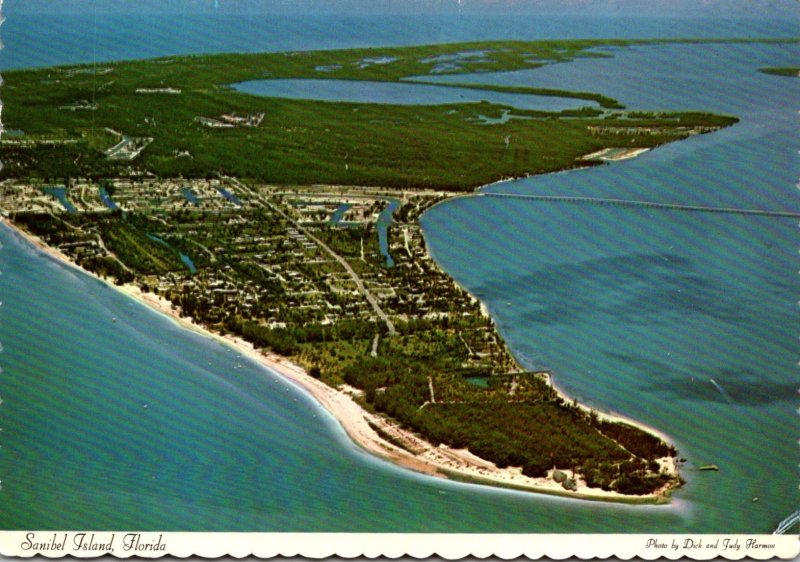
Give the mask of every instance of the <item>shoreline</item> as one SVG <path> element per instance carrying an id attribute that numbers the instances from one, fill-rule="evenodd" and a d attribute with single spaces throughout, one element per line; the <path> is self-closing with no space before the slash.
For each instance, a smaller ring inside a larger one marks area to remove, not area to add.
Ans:
<path id="1" fill-rule="evenodd" d="M 591 408 L 579 402 L 578 407 L 587 412 L 595 412 L 599 418 L 607 421 L 623 423 L 629 425 L 658 437 L 668 444 L 675 443 L 669 436 L 653 427 L 613 411 L 605 412 Z M 498 324 L 491 314 L 491 310 L 485 302 L 476 297 L 460 283 L 446 272 L 456 287 L 468 294 L 471 300 L 479 304 L 481 315 L 490 320 L 495 329 L 499 329 Z M 560 397 L 569 402 L 573 400 L 565 391 L 553 382 L 552 372 L 548 371 L 541 371 L 547 374 L 548 384 Z M 431 206 L 429 210 L 443 204 L 459 199 L 479 196 L 480 193 L 453 196 L 438 202 Z M 427 254 L 440 270 L 444 270 L 430 249 L 427 239 L 425 239 Z M 518 366 L 525 370 L 511 349 L 504 340 L 504 344 Z M 515 181 L 516 178 L 510 178 L 496 183 Z M 487 184 L 478 189 L 486 187 L 495 184 Z"/>
<path id="2" fill-rule="evenodd" d="M 181 327 L 217 341 L 234 349 L 253 361 L 290 381 L 307 392 L 334 417 L 352 441 L 366 452 L 405 468 L 424 474 L 464 482 L 576 499 L 631 504 L 668 504 L 670 495 L 675 488 L 669 487 L 648 495 L 627 495 L 589 487 L 579 478 L 577 491 L 568 491 L 550 478 L 531 478 L 523 475 L 520 467 L 498 468 L 492 463 L 476 456 L 465 449 L 453 449 L 444 445 L 435 446 L 417 435 L 383 416 L 366 411 L 354 399 L 361 392 L 350 388 L 336 389 L 309 375 L 304 368 L 287 358 L 271 352 L 262 352 L 240 337 L 219 334 L 181 315 L 171 303 L 162 297 L 144 292 L 134 284 L 116 285 L 110 281 L 82 268 L 57 249 L 47 245 L 41 239 L 12 223 L 8 217 L 0 215 L 0 222 L 44 254 L 63 265 L 88 275 L 156 312 L 164 315 Z M 617 415 L 597 411 L 580 404 L 581 409 L 595 411 L 601 419 L 628 424 L 659 437 L 670 444 L 665 435 L 639 422 Z M 663 464 L 672 476 L 679 476 L 674 457 Z M 564 400 L 572 400 L 554 385 L 548 372 L 548 383 Z M 482 312 L 488 315 L 488 308 L 476 298 L 481 305 Z"/>
<path id="3" fill-rule="evenodd" d="M 640 147 L 634 148 L 615 148 L 605 148 L 583 156 L 580 160 L 589 161 L 596 160 L 604 162 L 616 162 L 631 159 L 643 154 L 651 150 L 651 148 L 644 148 Z"/>

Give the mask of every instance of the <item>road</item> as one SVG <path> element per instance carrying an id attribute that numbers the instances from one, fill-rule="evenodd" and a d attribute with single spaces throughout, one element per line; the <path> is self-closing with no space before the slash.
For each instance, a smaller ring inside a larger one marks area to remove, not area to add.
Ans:
<path id="1" fill-rule="evenodd" d="M 232 182 L 239 188 L 246 192 L 255 200 L 267 206 L 285 219 L 342 265 L 355 283 L 358 291 L 364 296 L 371 306 L 376 314 L 387 327 L 388 335 L 396 335 L 396 330 L 392 322 L 380 305 L 375 297 L 366 287 L 363 281 L 346 260 L 335 252 L 326 244 L 321 240 L 315 236 L 307 229 L 265 198 L 253 190 L 244 185 L 235 178 L 225 176 L 225 178 Z"/>

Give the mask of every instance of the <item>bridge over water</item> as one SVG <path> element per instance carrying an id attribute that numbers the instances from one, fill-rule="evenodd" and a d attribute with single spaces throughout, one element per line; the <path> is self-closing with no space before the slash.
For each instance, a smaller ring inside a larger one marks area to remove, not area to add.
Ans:
<path id="1" fill-rule="evenodd" d="M 800 211 L 777 211 L 754 209 L 749 209 L 663 203 L 647 201 L 622 199 L 573 196 L 521 194 L 486 192 L 481 192 L 476 195 L 486 197 L 551 202 L 561 202 L 565 203 L 599 205 L 621 207 L 634 207 L 696 212 L 707 212 L 781 217 L 800 218 Z"/>

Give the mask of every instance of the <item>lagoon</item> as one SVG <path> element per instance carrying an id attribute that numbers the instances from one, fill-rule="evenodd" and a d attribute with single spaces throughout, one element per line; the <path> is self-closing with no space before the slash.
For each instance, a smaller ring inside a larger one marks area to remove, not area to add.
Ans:
<path id="1" fill-rule="evenodd" d="M 423 222 L 428 242 L 443 267 L 487 303 L 509 345 L 523 364 L 551 367 L 558 385 L 591 405 L 624 413 L 667 431 L 693 466 L 714 462 L 719 473 L 687 472 L 688 483 L 671 506 L 619 506 L 580 502 L 438 480 L 407 472 L 362 453 L 320 406 L 282 380 L 220 344 L 187 331 L 89 277 L 54 262 L 0 226 L 0 336 L 3 503 L 0 528 L 56 528 L 273 531 L 566 532 L 768 532 L 795 507 L 796 367 L 796 225 L 791 220 L 504 202 L 486 198 L 467 198 L 429 210 Z M 733 112 L 744 120 L 730 129 L 663 147 L 634 160 L 593 169 L 509 182 L 488 190 L 642 198 L 667 202 L 796 209 L 796 86 L 787 79 L 753 72 L 764 59 L 777 66 L 799 57 L 795 46 L 693 47 L 677 60 L 669 47 L 638 48 L 609 60 L 594 59 L 544 68 L 541 72 L 563 71 L 571 83 L 548 77 L 535 85 L 595 90 L 635 107 L 653 109 L 667 104 Z M 162 16 L 99 17 L 97 58 L 136 58 L 186 52 L 296 49 L 503 38 L 762 35 L 796 34 L 794 22 L 741 22 L 736 20 L 539 18 L 383 17 L 253 18 L 192 16 L 175 21 Z M 4 67 L 91 61 L 83 30 L 92 28 L 91 14 L 16 18 L 11 3 L 4 26 Z M 673 87 L 666 78 L 650 83 L 640 77 L 670 72 L 679 67 Z M 708 381 L 710 377 L 725 389 L 733 404 Z M 594 64 L 610 65 L 592 74 Z"/>
<path id="2" fill-rule="evenodd" d="M 324 79 L 273 79 L 242 82 L 231 86 L 239 91 L 262 96 L 295 99 L 306 99 L 335 102 L 370 103 L 405 105 L 441 105 L 461 103 L 479 103 L 483 101 L 526 109 L 557 111 L 587 106 L 596 106 L 596 103 L 589 100 L 561 97 L 514 94 L 457 87 L 451 87 L 405 82 L 388 82 Z"/>
<path id="3" fill-rule="evenodd" d="M 487 305 L 516 357 L 525 367 L 552 369 L 555 383 L 573 397 L 599 408 L 621 412 L 667 432 L 687 459 L 687 486 L 675 495 L 691 505 L 692 520 L 747 526 L 777 522 L 794 510 L 795 463 L 785 459 L 794 446 L 796 421 L 795 338 L 800 328 L 792 307 L 798 276 L 786 257 L 796 254 L 796 223 L 788 218 L 706 214 L 664 210 L 606 208 L 485 198 L 464 198 L 436 206 L 423 216 L 422 223 L 432 253 L 445 269 Z M 634 108 L 672 109 L 691 107 L 736 114 L 742 121 L 728 129 L 661 147 L 635 159 L 594 168 L 494 184 L 483 188 L 487 192 L 622 198 L 674 203 L 797 211 L 800 207 L 794 187 L 800 172 L 796 151 L 796 113 L 800 81 L 774 80 L 756 70 L 767 60 L 789 61 L 800 58 L 798 46 L 753 46 L 712 45 L 702 49 L 666 46 L 618 50 L 613 58 L 546 67 L 534 82 L 539 87 L 601 85 L 603 92 Z M 696 470 L 708 462 L 721 465 L 714 478 Z M 522 80 L 517 73 L 483 79 Z M 652 88 L 641 78 L 653 69 Z"/>

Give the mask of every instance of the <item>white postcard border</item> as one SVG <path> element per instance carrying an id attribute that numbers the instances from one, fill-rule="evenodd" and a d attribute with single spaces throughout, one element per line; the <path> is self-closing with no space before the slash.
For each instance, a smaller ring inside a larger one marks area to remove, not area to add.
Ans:
<path id="1" fill-rule="evenodd" d="M 334 557 L 351 558 L 359 557 L 424 558 L 435 556 L 450 560 L 468 557 L 512 559 L 524 556 L 532 559 L 547 558 L 561 560 L 572 557 L 584 559 L 637 558 L 644 560 L 710 559 L 741 560 L 794 560 L 800 557 L 800 535 L 648 534 L 486 534 L 362 533 L 253 533 L 104 531 L 0 530 L 0 556 L 26 559 L 35 557 L 58 558 L 66 556 L 81 558 L 120 557 L 159 558 L 165 556 L 215 558 L 229 556 L 238 558 L 253 556 L 262 558 L 298 556 L 315 559 Z M 0 0 L 0 15 L 4 1 Z"/>
<path id="2" fill-rule="evenodd" d="M 800 553 L 800 537 L 793 535 L 632 534 L 628 535 L 610 534 L 414 534 L 392 533 L 201 533 L 110 531 L 0 531 L 0 555 L 27 558 L 36 556 L 94 558 L 102 556 L 156 558 L 168 555 L 180 557 L 195 556 L 214 558 L 223 556 L 244 557 L 300 556 L 315 559 L 336 556 L 345 558 L 382 556 L 392 558 L 407 557 L 424 558 L 436 556 L 451 560 L 467 557 L 496 557 L 507 559 L 520 557 L 562 559 L 575 556 L 583 559 L 616 557 L 626 559 L 637 557 L 644 560 L 709 559 L 743 560 L 796 559 Z"/>

